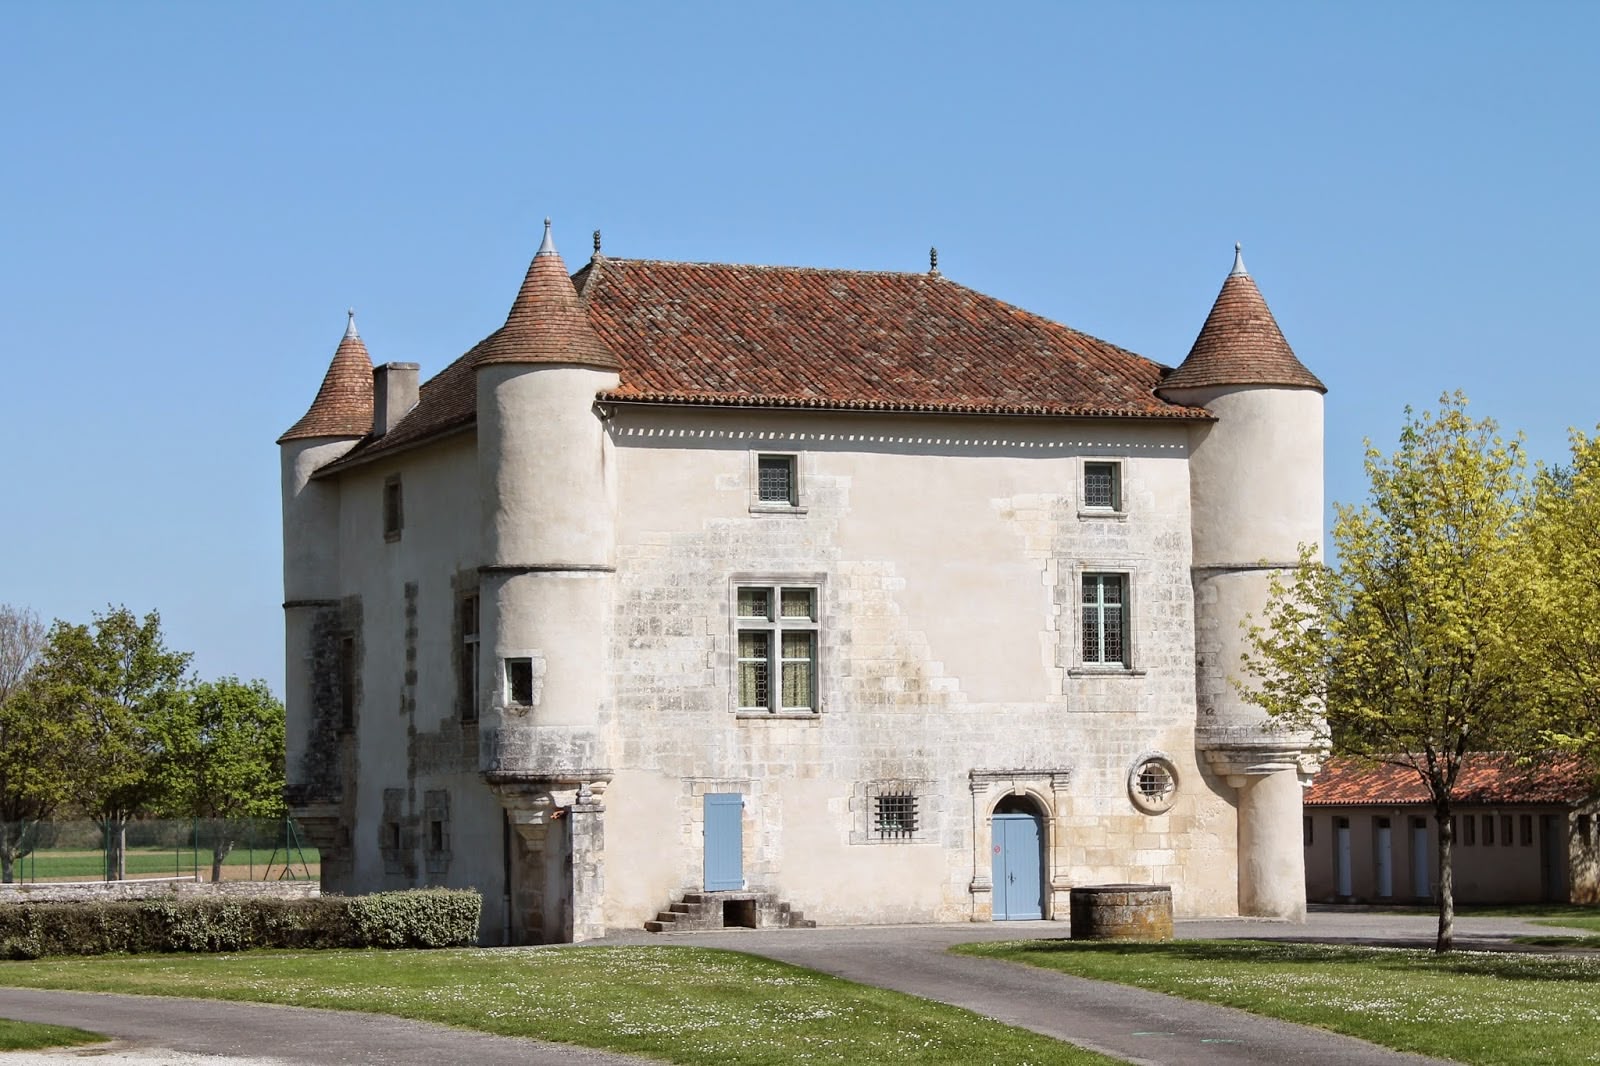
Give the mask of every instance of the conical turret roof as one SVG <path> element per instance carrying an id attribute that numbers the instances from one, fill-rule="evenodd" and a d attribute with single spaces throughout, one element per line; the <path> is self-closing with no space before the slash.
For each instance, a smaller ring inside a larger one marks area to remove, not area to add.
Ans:
<path id="1" fill-rule="evenodd" d="M 360 438 L 372 431 L 374 406 L 373 387 L 373 365 L 368 351 L 355 326 L 354 310 L 350 310 L 346 329 L 315 398 L 306 413 L 278 439 L 278 443 L 301 439 L 324 437 Z"/>
<path id="2" fill-rule="evenodd" d="M 550 220 L 546 218 L 544 238 L 530 266 L 504 325 L 479 344 L 472 354 L 472 365 L 543 363 L 565 363 L 619 370 L 620 363 L 595 332 L 551 237 Z"/>
<path id="3" fill-rule="evenodd" d="M 1296 358 L 1252 278 L 1245 269 L 1240 248 L 1237 244 L 1234 266 L 1225 281 L 1205 323 L 1183 363 L 1163 378 L 1157 392 L 1180 388 L 1249 385 L 1313 388 L 1325 392 L 1325 385 Z"/>

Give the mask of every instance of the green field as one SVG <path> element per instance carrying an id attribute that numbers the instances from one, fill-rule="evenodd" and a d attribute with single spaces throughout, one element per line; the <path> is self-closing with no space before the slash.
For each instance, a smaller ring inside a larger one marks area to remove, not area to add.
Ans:
<path id="1" fill-rule="evenodd" d="M 941 1004 L 734 952 L 675 946 L 356 952 L 253 952 L 222 956 L 107 957 L 0 963 L 0 985 L 241 1000 L 389 1014 L 511 1036 L 529 1037 L 652 1056 L 676 1063 L 781 1066 L 788 1063 L 1112 1066 L 1115 1060 Z"/>
<path id="2" fill-rule="evenodd" d="M 1396 1049 L 1485 1066 L 1531 1063 L 1566 1066 L 1600 1061 L 1600 956 L 1457 952 L 1441 956 L 1428 951 L 1271 942 L 1192 941 L 1163 944 L 1114 944 L 1052 940 L 961 945 L 958 953 L 1005 959 L 1093 979 L 1127 984 L 1343 1033 Z"/>
<path id="3" fill-rule="evenodd" d="M 15 875 L 19 881 L 50 880 L 93 880 L 105 877 L 105 855 L 100 849 L 50 849 L 31 854 L 16 862 Z M 203 848 L 198 853 L 188 848 L 129 847 L 126 852 L 126 869 L 129 876 L 192 876 L 197 870 L 208 879 L 211 866 L 211 851 Z M 250 877 L 263 879 L 272 860 L 271 877 L 275 879 L 284 869 L 285 855 L 281 847 L 275 855 L 271 847 L 250 849 L 235 848 L 224 860 L 225 876 L 231 879 Z M 305 847 L 302 851 L 312 877 L 316 876 L 320 857 L 315 848 Z M 295 854 L 292 868 L 295 875 L 304 877 L 299 855 Z"/>

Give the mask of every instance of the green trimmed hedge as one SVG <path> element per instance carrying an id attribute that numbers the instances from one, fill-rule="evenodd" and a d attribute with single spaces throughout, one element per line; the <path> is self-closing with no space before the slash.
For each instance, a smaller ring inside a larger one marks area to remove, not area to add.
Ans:
<path id="1" fill-rule="evenodd" d="M 139 954 L 171 952 L 225 952 L 259 948 L 434 948 L 469 945 L 477 942 L 482 900 L 475 890 L 428 889 L 348 897 L 332 896 L 293 899 L 225 897 L 129 901 L 0 904 L 0 959 L 30 959 L 53 955 Z"/>

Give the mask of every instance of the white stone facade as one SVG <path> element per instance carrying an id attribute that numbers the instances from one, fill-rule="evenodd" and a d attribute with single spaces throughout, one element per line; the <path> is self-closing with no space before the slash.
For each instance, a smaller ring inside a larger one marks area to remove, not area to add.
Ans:
<path id="1" fill-rule="evenodd" d="M 1258 750 L 1259 719 L 1230 701 L 1207 742 L 1208 695 L 1229 670 L 1214 657 L 1197 670 L 1197 590 L 1214 599 L 1216 575 L 1196 569 L 1196 551 L 1248 553 L 1224 561 L 1284 563 L 1320 523 L 1320 393 L 1291 389 L 1250 411 L 1250 434 L 1227 460 L 1241 477 L 1253 464 L 1306 462 L 1317 482 L 1288 519 L 1258 537 L 1258 512 L 1229 506 L 1221 485 L 1196 508 L 1195 454 L 1211 449 L 1203 477 L 1226 481 L 1215 460 L 1233 427 L 1217 422 L 752 409 L 606 401 L 614 370 L 548 365 L 479 369 L 476 425 L 311 477 L 357 442 L 323 437 L 284 441 L 292 801 L 323 849 L 326 888 L 355 892 L 424 884 L 477 888 L 485 894 L 485 942 L 583 939 L 613 927 L 638 927 L 707 878 L 706 795 L 742 796 L 740 887 L 773 895 L 821 924 L 980 920 L 995 917 L 996 810 L 1030 812 L 1040 830 L 1041 913 L 1065 921 L 1071 885 L 1129 882 L 1171 884 L 1177 914 L 1299 913 L 1300 849 L 1276 840 L 1301 819 L 1295 766 L 1240 767 L 1238 750 Z M 741 710 L 739 589 L 791 589 L 812 605 L 806 710 Z M 1106 575 L 1122 593 L 1127 651 L 1110 665 L 1084 661 L 1084 576 Z M 1231 649 L 1240 611 L 1259 604 L 1259 590 L 1198 615 L 1207 641 Z M 762 502 L 757 484 L 762 455 L 789 462 L 792 498 Z M 1141 794 L 1137 774 L 1155 758 L 1172 773 L 1170 795 Z M 1090 506 L 1084 495 L 1088 472 L 1115 477 L 1116 506 Z M 1282 418 L 1280 456 L 1259 455 L 1263 419 Z"/>

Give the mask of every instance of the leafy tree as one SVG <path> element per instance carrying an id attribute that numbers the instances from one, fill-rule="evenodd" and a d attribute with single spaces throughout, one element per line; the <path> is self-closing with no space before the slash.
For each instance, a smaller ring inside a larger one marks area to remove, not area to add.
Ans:
<path id="1" fill-rule="evenodd" d="M 48 713 L 31 700 L 28 683 L 44 644 L 46 629 L 34 612 L 0 603 L 0 881 L 10 883 L 14 880 L 15 862 L 33 850 L 38 825 L 67 797 L 74 771 L 69 757 L 75 748 L 69 722 Z"/>
<path id="2" fill-rule="evenodd" d="M 125 833 L 128 820 L 151 805 L 159 787 L 167 719 L 177 711 L 185 696 L 184 676 L 191 656 L 165 648 L 158 614 L 152 611 L 141 620 L 123 606 L 95 616 L 92 627 L 57 621 L 49 631 L 30 686 L 32 697 L 49 716 L 72 723 L 78 739 L 73 794 L 75 801 L 102 821 L 108 840 L 107 880 L 125 877 Z"/>
<path id="3" fill-rule="evenodd" d="M 1553 746 L 1577 750 L 1600 765 L 1600 439 L 1575 430 L 1571 435 L 1572 464 L 1540 471 L 1535 496 L 1535 519 L 1528 532 L 1543 580 L 1543 608 L 1526 635 L 1530 649 L 1543 666 L 1539 681 L 1552 726 L 1549 738 Z"/>
<path id="4" fill-rule="evenodd" d="M 246 684 L 232 676 L 213 682 L 197 683 L 167 718 L 164 765 L 164 807 L 168 812 L 208 821 L 213 881 L 220 880 L 223 862 L 239 840 L 241 818 L 284 817 L 285 709 L 260 679 Z"/>
<path id="5" fill-rule="evenodd" d="M 1537 601 L 1531 553 L 1523 531 L 1529 503 L 1521 441 L 1504 441 L 1492 421 L 1471 419 L 1464 395 L 1444 395 L 1438 413 L 1417 416 L 1409 409 L 1395 454 L 1386 457 L 1368 445 L 1369 501 L 1359 507 L 1337 506 L 1333 536 L 1338 563 L 1322 567 L 1304 550 L 1300 568 L 1274 582 L 1265 616 L 1251 628 L 1245 670 L 1256 682 L 1240 684 L 1245 696 L 1284 724 L 1307 729 L 1323 724 L 1336 752 L 1365 756 L 1412 769 L 1428 789 L 1438 832 L 1439 884 L 1438 952 L 1451 950 L 1453 937 L 1452 795 L 1464 756 L 1472 751 L 1532 752 L 1540 747 L 1540 719 L 1527 705 L 1530 658 L 1521 640 Z"/>

